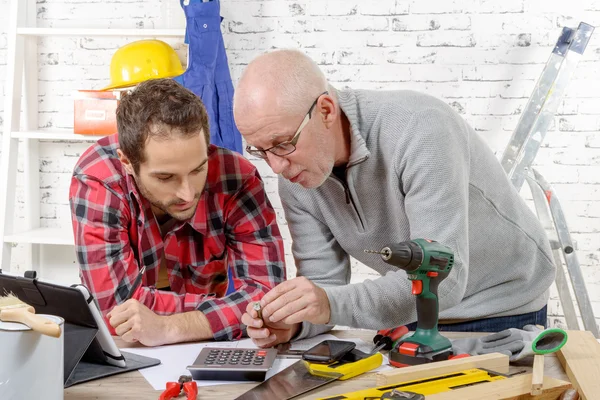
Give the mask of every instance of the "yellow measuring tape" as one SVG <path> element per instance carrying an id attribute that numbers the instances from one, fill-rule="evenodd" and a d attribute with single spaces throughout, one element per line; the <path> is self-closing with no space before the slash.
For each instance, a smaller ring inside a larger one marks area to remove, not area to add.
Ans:
<path id="1" fill-rule="evenodd" d="M 318 399 L 320 400 L 351 400 L 380 399 L 384 394 L 394 390 L 418 393 L 424 395 L 429 395 L 448 391 L 480 383 L 496 381 L 507 378 L 504 376 L 498 376 L 481 369 L 470 369 L 463 371 L 426 378 L 368 389 Z"/>

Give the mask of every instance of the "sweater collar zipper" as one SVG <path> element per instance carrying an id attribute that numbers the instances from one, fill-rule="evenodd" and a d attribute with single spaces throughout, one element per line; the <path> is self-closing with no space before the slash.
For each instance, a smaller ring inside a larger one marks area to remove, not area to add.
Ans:
<path id="1" fill-rule="evenodd" d="M 350 166 L 348 166 L 345 173 L 346 178 L 347 179 L 343 180 L 339 178 L 334 174 L 329 175 L 342 186 L 344 191 L 347 206 L 351 204 L 360 222 L 362 228 L 364 229 L 364 224 L 361 216 L 356 206 L 353 198 L 350 192 L 349 187 L 347 183 L 348 169 L 349 171 Z M 363 157 L 365 158 L 360 160 L 361 162 L 368 157 Z"/>

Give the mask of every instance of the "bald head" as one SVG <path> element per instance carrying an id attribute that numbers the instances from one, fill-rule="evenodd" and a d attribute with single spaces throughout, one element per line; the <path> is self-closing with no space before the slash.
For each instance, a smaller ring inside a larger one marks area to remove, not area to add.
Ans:
<path id="1" fill-rule="evenodd" d="M 234 112 L 236 120 L 249 115 L 256 116 L 263 115 L 265 110 L 275 110 L 279 113 L 290 115 L 300 115 L 307 112 L 307 108 L 316 97 L 327 90 L 327 81 L 324 75 L 315 62 L 303 53 L 296 50 L 276 50 L 271 52 L 260 55 L 251 62 L 243 73 L 237 86 L 234 97 Z"/>

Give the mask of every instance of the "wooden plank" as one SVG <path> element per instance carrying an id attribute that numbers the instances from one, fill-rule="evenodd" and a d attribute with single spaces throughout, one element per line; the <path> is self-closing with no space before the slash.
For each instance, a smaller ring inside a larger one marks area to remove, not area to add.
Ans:
<path id="1" fill-rule="evenodd" d="M 483 399 L 506 400 L 525 400 L 529 399 L 542 400 L 557 400 L 568 389 L 572 387 L 569 382 L 563 381 L 548 377 L 544 377 L 542 394 L 535 396 L 530 395 L 532 374 L 525 375 L 517 375 L 511 378 L 486 383 L 427 396 L 425 400 L 479 400 Z"/>
<path id="2" fill-rule="evenodd" d="M 568 342 L 556 353 L 566 373 L 573 385 L 579 392 L 581 399 L 586 400 L 591 400 L 597 398 L 600 391 L 600 350 L 600 344 L 590 331 L 580 331 L 568 330 Z"/>
<path id="3" fill-rule="evenodd" d="M 534 358 L 533 369 L 531 387 L 531 395 L 538 395 L 542 393 L 543 382 L 544 374 L 544 355 L 535 354 Z"/>
<path id="4" fill-rule="evenodd" d="M 415 366 L 394 369 L 377 373 L 376 378 L 377 386 L 392 384 L 413 380 L 430 377 L 434 375 L 439 375 L 462 371 L 467 369 L 478 368 L 483 368 L 500 373 L 509 373 L 509 357 L 499 353 L 490 354 L 437 362 Z"/>

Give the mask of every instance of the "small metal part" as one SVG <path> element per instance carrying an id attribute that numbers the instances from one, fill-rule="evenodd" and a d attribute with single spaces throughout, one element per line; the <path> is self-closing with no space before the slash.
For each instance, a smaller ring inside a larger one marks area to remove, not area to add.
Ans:
<path id="1" fill-rule="evenodd" d="M 306 352 L 303 350 L 293 350 L 289 349 L 291 350 L 279 351 L 278 350 L 277 357 L 277 358 L 284 359 L 301 359 L 303 355 Z"/>
<path id="2" fill-rule="evenodd" d="M 365 249 L 364 251 L 365 253 L 376 254 L 384 254 L 380 251 L 372 250 Z"/>
<path id="3" fill-rule="evenodd" d="M 257 312 L 259 320 L 260 319 L 262 319 L 262 310 L 260 302 L 255 302 L 253 305 L 253 309 Z"/>
<path id="4" fill-rule="evenodd" d="M 524 369 L 522 370 L 516 371 L 508 374 L 508 376 L 512 377 L 513 376 L 521 374 L 526 373 L 529 371 Z"/>
<path id="5" fill-rule="evenodd" d="M 419 394 L 414 392 L 410 392 L 402 391 L 395 389 L 391 390 L 393 391 L 383 393 L 383 394 L 380 399 L 399 399 L 420 400 L 424 400 L 425 398 L 426 397 L 421 394 Z"/>
<path id="6" fill-rule="evenodd" d="M 364 251 L 365 253 L 376 254 L 380 254 L 384 260 L 388 260 L 391 256 L 392 253 L 390 248 L 388 247 L 384 247 L 383 249 L 379 251 L 373 250 L 369 250 L 365 249 Z"/>

